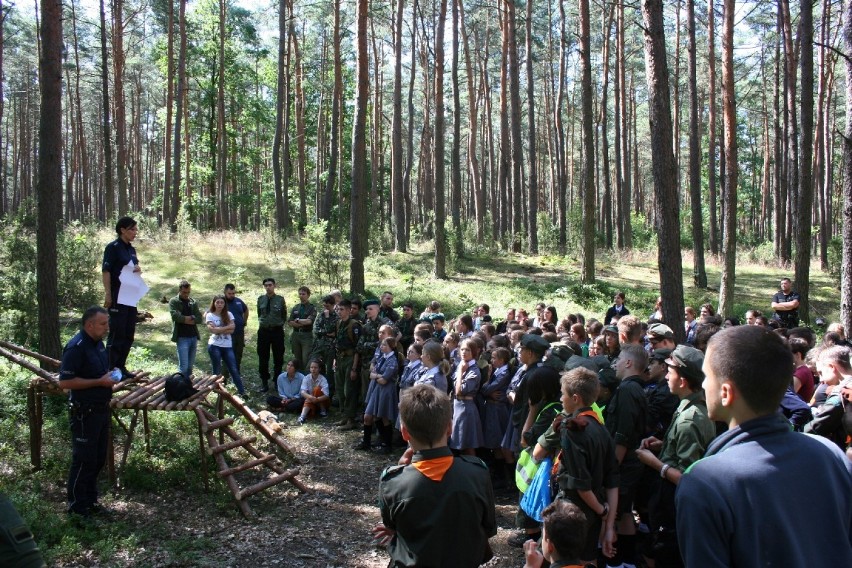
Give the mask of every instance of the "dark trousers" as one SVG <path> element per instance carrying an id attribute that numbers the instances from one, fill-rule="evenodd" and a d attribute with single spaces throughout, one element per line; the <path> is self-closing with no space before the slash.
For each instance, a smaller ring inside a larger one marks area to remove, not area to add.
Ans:
<path id="1" fill-rule="evenodd" d="M 232 340 L 232 344 L 237 366 L 237 369 L 241 371 L 241 363 L 245 345 L 245 340 L 244 329 L 242 329 L 238 332 L 231 333 Z"/>
<path id="2" fill-rule="evenodd" d="M 270 375 L 269 369 L 270 349 L 272 353 L 274 373 L 273 377 L 277 378 L 282 373 L 285 348 L 284 332 L 283 327 L 274 327 L 270 328 L 259 328 L 257 339 L 257 349 L 259 365 L 259 373 L 263 388 L 267 389 L 269 385 Z"/>
<path id="3" fill-rule="evenodd" d="M 137 307 L 114 304 L 109 308 L 110 328 L 107 343 L 110 368 L 118 368 L 126 372 L 126 363 L 129 352 L 134 340 L 137 320 Z"/>
<path id="4" fill-rule="evenodd" d="M 285 404 L 280 396 L 269 396 L 266 400 L 269 407 L 276 410 L 296 413 L 300 412 L 304 403 L 304 399 L 300 397 L 295 398 L 286 403 Z"/>
<path id="5" fill-rule="evenodd" d="M 97 478 L 106 461 L 108 442 L 110 413 L 107 409 L 91 412 L 85 408 L 71 412 L 70 425 L 72 436 L 72 460 L 68 478 L 67 493 L 68 509 L 77 513 L 86 514 L 91 506 L 98 501 Z"/>

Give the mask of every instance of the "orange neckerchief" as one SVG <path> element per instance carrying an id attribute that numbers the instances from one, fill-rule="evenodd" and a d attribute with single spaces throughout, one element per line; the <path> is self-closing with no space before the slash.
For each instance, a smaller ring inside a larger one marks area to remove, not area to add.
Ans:
<path id="1" fill-rule="evenodd" d="M 454 457 L 451 455 L 414 462 L 411 465 L 428 478 L 439 483 L 453 463 Z"/>

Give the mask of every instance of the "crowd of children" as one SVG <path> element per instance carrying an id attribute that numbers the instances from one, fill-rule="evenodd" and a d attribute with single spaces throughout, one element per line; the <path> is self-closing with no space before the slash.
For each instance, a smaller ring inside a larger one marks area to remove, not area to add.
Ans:
<path id="1" fill-rule="evenodd" d="M 340 427 L 351 430 L 359 420 L 363 436 L 355 449 L 390 454 L 395 441 L 409 441 L 412 436 L 399 402 L 427 385 L 448 396 L 452 410 L 445 437 L 451 456 L 478 456 L 488 467 L 491 488 L 503 492 L 514 490 L 516 462 L 521 452 L 529 452 L 536 463 L 548 456 L 556 460 L 552 485 L 555 505 L 542 513 L 543 524 L 519 506 L 516 519 L 520 533 L 508 539 L 510 545 L 526 548 L 527 565 L 539 565 L 540 556 L 616 566 L 683 566 L 676 527 L 675 492 L 684 472 L 701 458 L 724 425 L 710 420 L 702 386 L 704 350 L 713 334 L 739 322 L 721 319 L 707 303 L 696 318 L 694 309 L 686 307 L 682 324 L 687 342 L 676 346 L 674 329 L 659 320 L 661 299 L 647 323 L 631 315 L 620 292 L 603 323 L 575 313 L 560 321 L 553 306 L 538 305 L 531 319 L 523 309 L 510 309 L 505 320 L 495 323 L 486 304 L 448 321 L 435 301 L 413 322 L 413 306 L 405 304 L 404 316 L 393 323 L 377 299 L 355 306 L 345 300 L 337 302 L 336 312 L 347 311 L 339 322 L 335 364 L 324 366 L 331 374 L 352 367 L 351 374 L 337 377 L 333 398 L 341 409 L 360 408 L 364 412 L 344 417 Z M 819 347 L 810 328 L 776 328 L 796 355 L 797 369 L 779 409 L 795 428 L 826 436 L 845 449 L 852 421 L 843 413 L 852 388 L 852 367 L 842 328 L 834 325 Z M 583 539 L 569 543 L 556 533 L 565 524 L 583 517 Z M 416 465 L 422 452 L 410 444 L 399 463 Z M 402 538 L 386 520 L 378 535 L 390 543 Z M 746 316 L 746 325 L 766 325 L 752 310 Z M 315 403 L 301 414 L 300 423 L 316 408 L 327 408 Z M 353 351 L 361 365 L 345 367 Z M 311 362 L 312 375 L 321 371 L 323 361 Z M 357 326 L 354 343 L 344 334 Z M 541 541 L 540 553 L 525 542 Z M 378 430 L 378 444 L 373 449 L 372 432 Z M 283 396 L 280 409 L 291 410 Z"/>

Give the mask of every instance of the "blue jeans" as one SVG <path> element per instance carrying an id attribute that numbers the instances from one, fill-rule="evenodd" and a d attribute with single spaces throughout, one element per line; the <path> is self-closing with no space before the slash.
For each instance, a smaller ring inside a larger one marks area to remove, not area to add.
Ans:
<path id="1" fill-rule="evenodd" d="M 198 338 L 194 337 L 177 337 L 177 351 L 179 367 L 179 371 L 187 377 L 191 376 L 196 356 Z"/>
<path id="2" fill-rule="evenodd" d="M 224 360 L 240 396 L 245 394 L 244 388 L 238 368 L 235 354 L 233 349 L 209 344 L 207 349 L 211 360 L 212 370 L 213 375 L 219 375 L 221 372 L 221 361 Z"/>

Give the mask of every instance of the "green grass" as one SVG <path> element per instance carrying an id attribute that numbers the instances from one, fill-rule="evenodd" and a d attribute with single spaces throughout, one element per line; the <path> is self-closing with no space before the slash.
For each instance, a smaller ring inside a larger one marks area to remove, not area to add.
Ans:
<path id="1" fill-rule="evenodd" d="M 409 253 L 370 254 L 366 262 L 367 296 L 377 296 L 387 289 L 395 293 L 397 305 L 413 300 L 417 313 L 432 299 L 440 300 L 444 312 L 452 317 L 484 301 L 499 320 L 511 306 L 531 309 L 539 300 L 555 305 L 560 316 L 581 311 L 588 317 L 602 317 L 615 291 L 625 291 L 629 308 L 642 317 L 651 311 L 659 289 L 656 256 L 651 253 L 600 252 L 596 261 L 597 283 L 582 285 L 578 263 L 554 256 L 530 256 L 482 251 L 454 261 L 455 271 L 447 281 L 433 278 L 433 256 L 427 245 L 418 245 Z M 179 279 L 187 278 L 193 286 L 193 295 L 205 309 L 226 282 L 233 282 L 251 310 L 243 368 L 248 389 L 257 383 L 257 365 L 253 344 L 257 326 L 255 307 L 265 276 L 274 277 L 289 306 L 297 302 L 297 287 L 305 283 L 313 288 L 315 302 L 328 290 L 318 288 L 304 271 L 306 247 L 295 241 L 277 241 L 264 233 L 180 233 L 171 239 L 164 231 L 141 231 L 136 245 L 145 280 L 152 290 L 139 306 L 155 315 L 153 321 L 139 325 L 129 367 L 146 369 L 156 376 L 174 372 L 177 362 L 167 305 L 160 301 L 175 296 Z M 98 565 L 125 565 L 152 540 L 165 541 L 170 564 L 218 565 L 203 555 L 211 546 L 210 538 L 168 533 L 160 524 L 129 526 L 121 521 L 98 529 L 74 526 L 64 515 L 64 483 L 69 457 L 67 418 L 61 397 L 46 398 L 42 471 L 30 472 L 26 401 L 27 373 L 0 361 L 0 491 L 8 494 L 35 533 L 50 565 L 84 556 Z M 196 423 L 189 413 L 150 413 L 152 454 L 144 453 L 140 426 L 122 480 L 123 490 L 147 495 L 145 502 L 152 515 L 167 514 L 170 504 L 152 502 L 163 487 L 182 491 L 204 506 L 213 518 L 227 518 L 236 514 L 230 497 L 221 482 L 213 481 L 213 491 L 204 494 L 199 469 L 199 452 Z M 743 253 L 737 272 L 735 309 L 740 318 L 749 307 L 767 311 L 780 277 L 791 273 L 771 264 L 748 262 L 749 254 Z M 835 321 L 839 313 L 839 291 L 815 263 L 811 271 L 812 318 L 819 315 Z M 693 288 L 691 256 L 685 252 L 683 271 L 687 304 L 697 307 L 708 301 L 717 307 L 721 265 L 712 260 L 707 264 L 709 290 Z M 196 363 L 196 371 L 209 372 L 210 364 L 205 348 L 207 334 L 203 330 Z M 63 341 L 77 331 L 71 323 L 63 331 Z M 104 244 L 113 237 L 106 229 L 99 234 Z M 270 505 L 259 502 L 259 511 Z"/>

